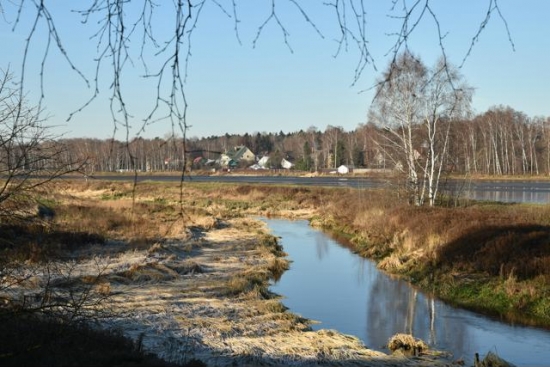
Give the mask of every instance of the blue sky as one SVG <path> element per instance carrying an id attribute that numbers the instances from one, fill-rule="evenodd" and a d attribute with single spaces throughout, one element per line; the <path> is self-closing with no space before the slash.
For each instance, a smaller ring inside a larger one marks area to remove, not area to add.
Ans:
<path id="1" fill-rule="evenodd" d="M 400 20 L 391 17 L 391 1 L 366 1 L 368 44 L 377 69 L 367 66 L 357 83 L 353 84 L 358 55 L 353 47 L 335 57 L 337 46 L 334 38 L 338 36 L 337 22 L 330 8 L 322 5 L 323 1 L 300 1 L 324 37 L 320 37 L 287 0 L 276 0 L 278 14 L 290 34 L 288 39 L 293 51 L 286 46 L 280 29 L 273 23 L 268 23 L 253 49 L 252 44 L 258 28 L 270 13 L 270 1 L 248 0 L 236 1 L 239 20 L 240 44 L 235 34 L 233 20 L 223 13 L 215 3 L 209 0 L 204 8 L 194 33 L 186 87 L 188 110 L 189 136 L 199 137 L 229 133 L 292 132 L 314 126 L 323 132 L 328 125 L 340 126 L 349 132 L 365 121 L 373 94 L 370 88 L 388 64 L 388 51 L 393 43 L 392 33 L 400 29 Z M 545 19 L 550 12 L 550 2 L 546 0 L 499 0 L 500 9 L 508 24 L 515 50 L 511 46 L 505 26 L 495 12 L 461 70 L 467 81 L 475 90 L 473 107 L 476 112 L 482 112 L 494 105 L 508 105 L 531 116 L 550 116 L 550 23 Z M 67 123 L 68 115 L 83 104 L 93 93 L 72 70 L 53 47 L 47 55 L 44 104 L 56 133 L 71 137 L 110 138 L 113 134 L 113 125 L 108 107 L 110 75 L 106 67 L 100 75 L 100 97 Z M 487 11 L 488 0 L 440 1 L 431 1 L 445 35 L 444 43 L 447 56 L 456 66 L 461 63 L 479 26 Z M 76 2 L 56 0 L 49 5 L 65 47 L 74 63 L 91 81 L 94 77 L 95 41 L 89 38 L 95 32 L 94 24 L 82 25 L 78 16 L 70 11 Z M 126 97 L 133 118 L 131 136 L 137 133 L 137 128 L 153 106 L 155 83 L 142 77 L 143 71 L 134 53 L 134 67 L 128 65 L 123 74 Z M 0 25 L 0 40 L 4 48 L 0 58 L 0 67 L 4 69 L 8 66 L 19 78 L 24 41 L 28 34 L 31 11 L 24 12 L 19 25 L 12 33 L 14 15 L 7 7 Z M 428 65 L 434 64 L 441 52 L 434 22 L 427 16 L 419 25 L 409 40 L 410 49 Z M 33 41 L 25 78 L 25 86 L 31 102 L 39 96 L 39 65 L 45 42 L 42 22 Z M 155 29 L 159 38 L 169 32 L 173 17 L 170 2 L 158 11 Z M 164 136 L 171 131 L 171 124 L 159 122 L 147 127 L 142 135 L 146 137 Z M 123 139 L 126 133 L 120 129 L 115 137 Z M 217 2 L 230 8 L 231 0 Z"/>

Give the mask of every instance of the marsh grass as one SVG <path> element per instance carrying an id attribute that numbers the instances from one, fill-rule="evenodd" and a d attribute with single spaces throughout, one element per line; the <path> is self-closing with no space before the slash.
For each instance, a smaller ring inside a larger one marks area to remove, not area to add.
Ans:
<path id="1" fill-rule="evenodd" d="M 520 280 L 532 279 L 538 276 L 545 276 L 550 282 L 550 227 L 538 225 L 530 225 L 521 224 L 517 225 L 485 226 L 473 229 L 469 232 L 440 247 L 437 254 L 439 266 L 470 269 L 476 272 L 483 272 L 495 277 L 505 277 L 512 274 Z"/>
<path id="2" fill-rule="evenodd" d="M 269 234 L 263 234 L 259 240 L 259 242 L 260 246 L 264 248 L 270 253 L 276 256 L 284 256 L 285 254 L 283 250 L 283 247 L 280 245 L 277 237 Z"/>
<path id="3" fill-rule="evenodd" d="M 9 223 L 3 222 L 0 226 L 0 232 L 2 235 L 0 241 L 0 249 L 4 261 L 8 261 L 38 263 L 57 257 L 67 251 L 71 251 L 80 247 L 104 243 L 105 239 L 101 234 L 82 231 L 64 230 L 62 227 L 46 228 L 40 224 L 34 223 L 20 223 L 22 222 Z"/>
<path id="4" fill-rule="evenodd" d="M 131 280 L 136 283 L 151 282 L 156 282 L 167 281 L 175 279 L 179 276 L 179 273 L 173 269 L 163 264 L 156 263 L 144 264 L 146 265 L 135 264 L 131 266 L 128 270 L 120 274 L 122 276 Z"/>
<path id="5" fill-rule="evenodd" d="M 193 274 L 200 274 L 205 272 L 206 271 L 204 267 L 200 264 L 192 260 L 187 260 L 180 266 L 173 269 L 182 275 Z"/>
<path id="6" fill-rule="evenodd" d="M 289 269 L 290 262 L 286 259 L 278 257 L 273 257 L 269 262 L 267 266 L 267 267 L 269 271 L 272 275 L 272 279 L 276 281 L 280 280 L 280 279 L 285 271 Z"/>
<path id="7" fill-rule="evenodd" d="M 226 287 L 228 295 L 236 296 L 238 295 L 247 294 L 255 298 L 266 299 L 271 298 L 271 294 L 267 291 L 268 282 L 270 275 L 266 268 L 260 267 L 252 267 L 236 274 L 229 279 Z"/>

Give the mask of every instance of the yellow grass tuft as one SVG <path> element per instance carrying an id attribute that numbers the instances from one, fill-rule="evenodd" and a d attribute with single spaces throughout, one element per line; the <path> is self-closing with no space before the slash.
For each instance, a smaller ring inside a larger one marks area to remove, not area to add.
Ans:
<path id="1" fill-rule="evenodd" d="M 387 257 L 386 257 L 379 262 L 377 266 L 380 269 L 390 272 L 400 270 L 403 265 L 398 255 L 394 253 Z"/>
<path id="2" fill-rule="evenodd" d="M 428 350 L 428 345 L 423 341 L 408 334 L 403 334 L 399 333 L 391 337 L 388 342 L 388 347 L 393 353 L 399 351 L 407 355 L 417 355 Z"/>

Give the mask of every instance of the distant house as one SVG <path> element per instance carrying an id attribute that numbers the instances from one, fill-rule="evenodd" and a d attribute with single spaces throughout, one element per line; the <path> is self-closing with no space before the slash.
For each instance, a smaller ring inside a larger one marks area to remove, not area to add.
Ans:
<path id="1" fill-rule="evenodd" d="M 220 165 L 227 167 L 234 167 L 238 166 L 241 161 L 250 162 L 254 162 L 256 158 L 255 154 L 246 147 L 247 146 L 242 145 L 241 146 L 237 146 L 221 155 L 220 160 Z"/>
<path id="2" fill-rule="evenodd" d="M 222 154 L 219 160 L 219 162 L 218 164 L 223 167 L 228 167 L 230 162 L 233 161 L 231 157 L 230 156 L 226 154 Z"/>
<path id="3" fill-rule="evenodd" d="M 256 164 L 263 168 L 268 168 L 269 156 L 265 155 L 267 156 L 263 156 Z"/>
<path id="4" fill-rule="evenodd" d="M 235 147 L 232 151 L 227 152 L 226 154 L 230 155 L 232 159 L 238 162 L 242 161 L 246 161 L 251 162 L 255 161 L 256 157 L 255 155 L 250 149 L 243 145 Z"/>
<path id="5" fill-rule="evenodd" d="M 294 164 L 287 160 L 283 158 L 281 162 L 281 167 L 285 169 L 291 169 L 294 165 Z"/>

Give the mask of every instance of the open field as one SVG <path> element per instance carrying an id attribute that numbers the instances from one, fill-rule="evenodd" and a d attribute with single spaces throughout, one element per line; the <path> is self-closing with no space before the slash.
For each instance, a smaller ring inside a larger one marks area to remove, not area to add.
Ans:
<path id="1" fill-rule="evenodd" d="M 176 185 L 144 182 L 135 187 L 126 183 L 57 181 L 42 193 L 42 200 L 56 211 L 55 219 L 50 222 L 28 222 L 24 226 L 4 223 L 3 254 L 14 261 L 3 279 L 19 279 L 3 290 L 5 309 L 11 311 L 35 309 L 51 314 L 63 313 L 66 320 L 87 320 L 93 328 L 113 330 L 131 340 L 137 351 L 153 352 L 166 361 L 180 365 L 203 363 L 209 366 L 254 365 L 427 366 L 452 364 L 433 352 L 409 359 L 401 354 L 389 355 L 367 349 L 358 339 L 329 330 L 310 331 L 309 322 L 285 310 L 278 297 L 268 291 L 269 281 L 278 277 L 289 266 L 283 250 L 260 221 L 253 218 L 257 215 L 310 218 L 329 206 L 342 191 L 278 187 L 218 185 L 186 185 L 182 193 Z M 17 354 L 4 343 L 0 356 L 0 364 L 17 365 Z M 38 354 L 52 352 L 39 343 L 28 347 Z M 4 312 L 1 317 L 10 317 L 9 312 Z M 56 353 L 64 353 L 60 346 Z"/>

